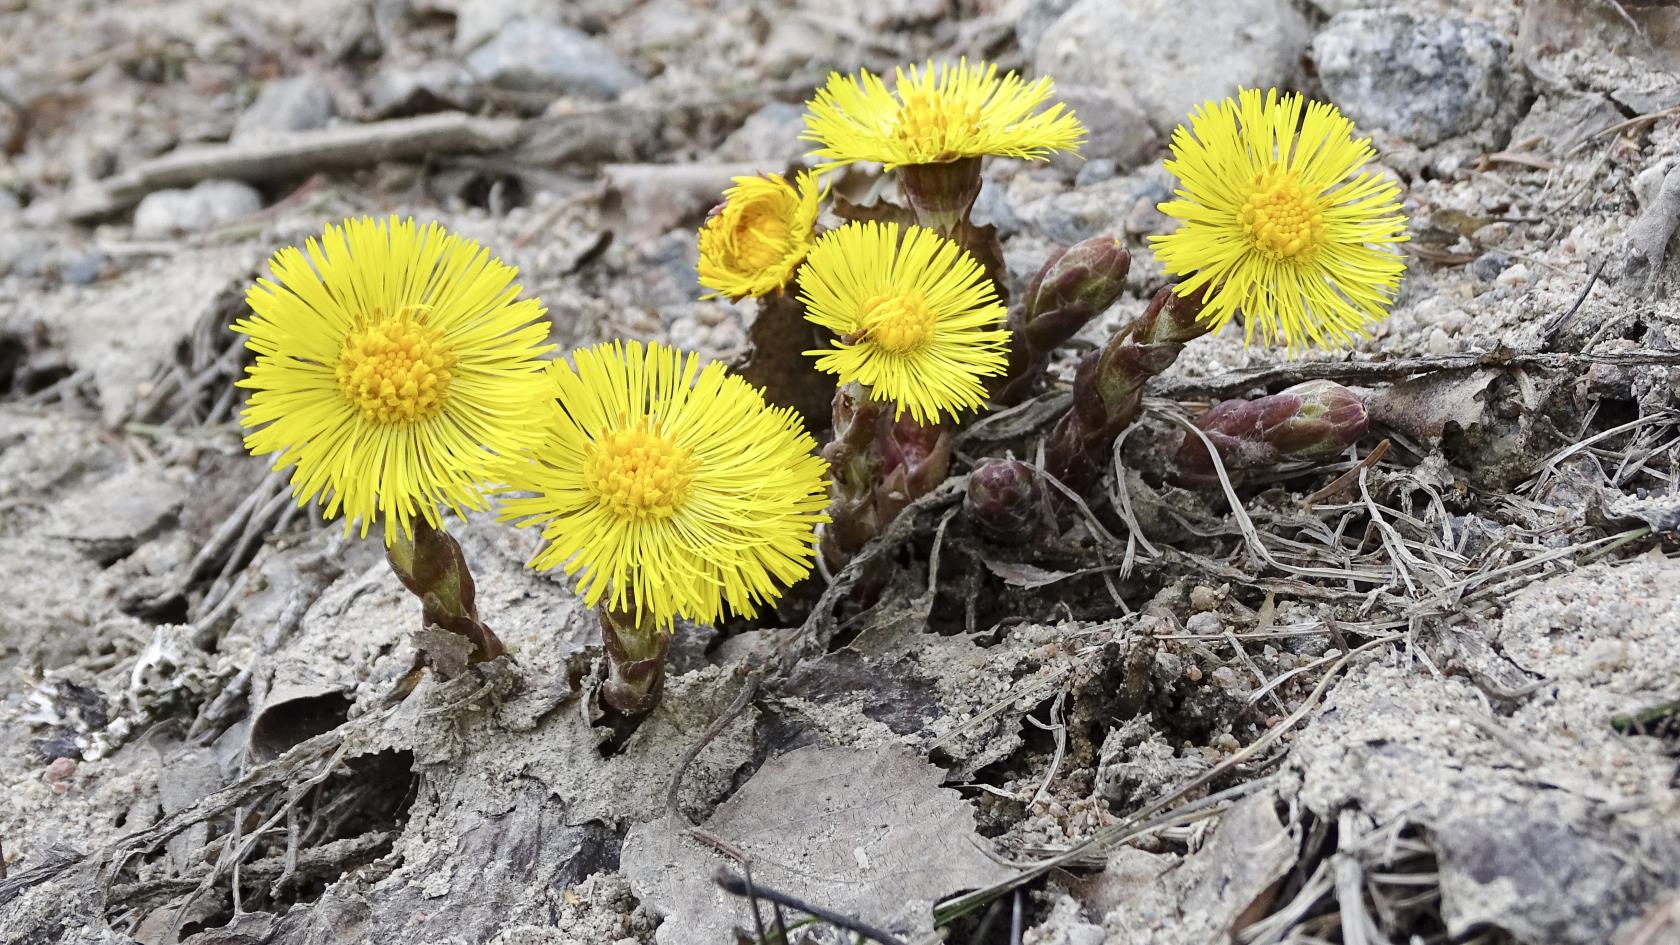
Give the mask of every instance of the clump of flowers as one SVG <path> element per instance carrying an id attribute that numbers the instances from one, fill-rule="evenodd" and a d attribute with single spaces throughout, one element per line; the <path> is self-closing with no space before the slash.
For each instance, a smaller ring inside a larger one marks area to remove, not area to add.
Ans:
<path id="1" fill-rule="evenodd" d="M 540 435 L 534 422 L 549 329 L 540 302 L 521 298 L 515 271 L 474 242 L 440 228 L 394 218 L 346 220 L 299 247 L 282 248 L 270 261 L 272 278 L 259 279 L 246 293 L 251 315 L 233 323 L 257 358 L 238 385 L 251 390 L 241 419 L 250 453 L 273 456 L 274 469 L 292 468 L 292 490 L 300 505 L 321 501 L 325 519 L 341 517 L 364 536 L 377 521 L 397 575 L 424 601 L 425 620 L 471 637 L 477 662 L 505 651 L 492 632 L 477 621 L 470 577 L 453 540 L 442 530 L 442 512 L 485 508 L 492 470 L 499 461 L 529 449 Z"/>
<path id="2" fill-rule="evenodd" d="M 791 409 L 768 406 L 759 392 L 722 366 L 662 345 L 628 342 L 581 349 L 549 366 L 544 438 L 525 459 L 506 468 L 507 487 L 525 495 L 505 499 L 501 516 L 541 530 L 545 545 L 530 563 L 541 571 L 558 568 L 575 578 L 577 590 L 590 606 L 600 606 L 610 665 L 602 701 L 628 719 L 642 716 L 658 702 L 665 649 L 676 618 L 713 624 L 728 611 L 750 617 L 811 570 L 816 526 L 826 520 L 826 464 L 814 454 L 816 445 Z"/>
<path id="3" fill-rule="evenodd" d="M 350 220 L 279 254 L 248 295 L 251 314 L 235 323 L 257 358 L 240 385 L 251 391 L 243 415 L 248 449 L 292 470 L 293 495 L 365 534 L 377 525 L 398 578 L 422 600 L 423 620 L 467 637 L 475 662 L 503 655 L 503 644 L 478 618 L 472 578 L 442 519 L 502 501 L 500 517 L 542 533 L 531 567 L 563 572 L 601 619 L 607 669 L 597 698 L 619 735 L 658 705 L 670 638 L 679 622 L 750 618 L 779 601 L 820 563 L 839 570 L 961 461 L 972 465 L 963 501 L 974 535 L 1017 546 L 1060 530 L 1060 495 L 1097 497 L 1120 435 L 1138 420 L 1149 380 L 1169 368 L 1187 344 L 1241 316 L 1247 337 L 1299 347 L 1344 345 L 1387 311 L 1405 266 L 1394 247 L 1406 239 L 1397 184 L 1365 168 L 1375 151 L 1332 106 L 1270 91 L 1203 105 L 1173 137 L 1169 168 L 1181 187 L 1161 209 L 1180 224 L 1154 246 L 1177 284 L 1158 287 L 1145 309 L 1078 361 L 1067 401 L 1036 396 L 1055 354 L 1126 292 L 1131 254 L 1110 234 L 1051 251 L 1013 310 L 997 234 L 970 219 L 985 156 L 1038 160 L 1079 147 L 1086 129 L 1053 95 L 1053 83 L 963 61 L 899 69 L 891 86 L 874 74 L 833 75 L 808 104 L 805 131 L 818 171 L 737 177 L 697 233 L 702 297 L 755 300 L 754 357 L 739 373 L 662 344 L 608 342 L 553 361 L 542 304 L 521 298 L 515 271 L 469 240 L 410 220 Z M 1289 464 L 1330 462 L 1365 433 L 1366 413 L 1356 392 L 1316 381 L 1268 397 L 1228 401 L 1203 414 L 1159 477 L 1191 485 Z M 893 175 L 905 205 L 828 203 L 843 222 L 824 231 L 825 170 L 874 162 Z M 958 457 L 953 426 L 994 405 L 1016 408 L 1004 422 L 971 434 Z M 859 604 L 880 584 L 855 573 L 845 585 Z M 799 418 L 832 424 L 821 451 Z"/>
<path id="4" fill-rule="evenodd" d="M 1179 294 L 1206 293 L 1202 317 L 1216 330 L 1241 312 L 1247 339 L 1284 343 L 1292 350 L 1311 344 L 1335 348 L 1365 334 L 1367 326 L 1383 318 L 1393 299 L 1405 262 L 1391 247 L 1407 239 L 1397 183 L 1375 171 L 1364 170 L 1376 156 L 1368 138 L 1354 139 L 1353 125 L 1332 104 L 1306 101 L 1301 95 L 1247 89 L 1233 99 L 1204 103 L 1172 134 L 1172 157 L 1164 166 L 1179 178 L 1178 198 L 1159 205 L 1162 212 L 1180 221 L 1177 231 L 1150 239 L 1168 272 L 1185 278 L 1178 285 Z"/>

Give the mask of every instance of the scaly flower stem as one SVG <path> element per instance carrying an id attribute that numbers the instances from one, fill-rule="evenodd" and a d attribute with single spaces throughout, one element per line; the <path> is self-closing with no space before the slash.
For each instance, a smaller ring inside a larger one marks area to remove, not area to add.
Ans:
<path id="1" fill-rule="evenodd" d="M 1096 317 L 1108 309 L 1122 293 L 1132 257 L 1115 237 L 1102 235 L 1053 252 L 1030 283 L 1021 301 L 1010 310 L 1008 325 L 1012 333 L 1007 373 L 994 378 L 991 388 L 992 400 L 999 405 L 1014 405 L 1034 394 L 1052 353 Z"/>
<path id="2" fill-rule="evenodd" d="M 1008 287 L 1001 246 L 994 227 L 975 227 L 968 218 L 982 186 L 980 157 L 966 157 L 951 162 L 901 165 L 897 171 L 900 188 L 918 223 L 963 246 L 982 266 L 994 284 L 1000 302 L 1007 301 Z"/>
<path id="3" fill-rule="evenodd" d="M 601 705 L 616 715 L 612 727 L 632 727 L 659 705 L 663 690 L 666 656 L 672 634 L 659 629 L 651 613 L 644 610 L 639 620 L 632 607 L 622 611 L 604 605 L 600 610 L 602 637 L 607 658 L 607 675 L 599 692 Z"/>
<path id="4" fill-rule="evenodd" d="M 1056 425 L 1047 444 L 1047 470 L 1073 491 L 1084 493 L 1100 479 L 1111 460 L 1110 453 L 1116 438 L 1138 417 L 1144 385 L 1173 364 L 1186 343 L 1208 332 L 1211 328 L 1198 319 L 1202 306 L 1202 296 L 1179 296 L 1171 285 L 1158 291 L 1143 314 L 1115 335 L 1101 351 L 1087 356 L 1081 363 L 1075 376 L 1072 406 Z"/>
<path id="5" fill-rule="evenodd" d="M 830 465 L 830 521 L 822 533 L 821 550 L 826 564 L 835 571 L 844 566 L 885 524 L 879 520 L 874 494 L 881 477 L 883 458 L 874 446 L 880 422 L 890 413 L 890 404 L 873 399 L 861 384 L 854 382 L 838 388 L 833 400 L 833 438 L 823 449 L 823 457 Z"/>
<path id="6" fill-rule="evenodd" d="M 1366 433 L 1369 418 L 1362 399 L 1346 387 L 1329 380 L 1311 380 L 1274 394 L 1249 400 L 1239 399 L 1220 402 L 1194 420 L 1218 452 L 1226 474 L 1237 480 L 1245 473 L 1291 462 L 1327 462 L 1342 454 Z M 1188 484 L 1217 482 L 1212 460 L 1203 439 L 1187 431 L 1176 460 L 1175 475 Z"/>
<path id="7" fill-rule="evenodd" d="M 422 626 L 434 625 L 467 638 L 473 645 L 469 663 L 487 662 L 507 653 L 506 648 L 495 634 L 478 619 L 475 598 L 475 585 L 458 543 L 444 531 L 431 525 L 422 516 L 414 519 L 412 536 L 399 535 L 387 549 L 387 558 L 393 570 L 406 588 L 422 601 Z"/>

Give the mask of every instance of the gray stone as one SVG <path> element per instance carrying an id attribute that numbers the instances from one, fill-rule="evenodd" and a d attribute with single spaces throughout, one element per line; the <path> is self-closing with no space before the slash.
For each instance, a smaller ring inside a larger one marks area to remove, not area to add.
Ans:
<path id="1" fill-rule="evenodd" d="M 1624 116 L 1607 97 L 1591 92 L 1567 90 L 1540 96 L 1513 130 L 1511 137 L 1513 148 L 1536 151 L 1561 158 L 1583 140 L 1621 121 Z"/>
<path id="2" fill-rule="evenodd" d="M 262 208 L 262 198 L 256 190 L 243 182 L 228 180 L 205 180 L 188 189 L 172 189 L 156 191 L 142 199 L 134 213 L 134 235 L 144 238 L 157 238 L 199 232 L 253 213 Z"/>
<path id="3" fill-rule="evenodd" d="M 978 226 L 996 226 L 999 237 L 1006 239 L 1021 230 L 1022 222 L 1010 206 L 1005 193 L 1006 185 L 990 178 L 982 180 L 982 186 L 971 212 L 971 219 Z"/>
<path id="4" fill-rule="evenodd" d="M 60 273 L 64 282 L 71 285 L 89 285 L 99 280 L 109 259 L 105 254 L 96 250 L 75 254 L 65 262 Z"/>
<path id="5" fill-rule="evenodd" d="M 453 46 L 455 54 L 464 56 L 498 34 L 508 23 L 517 18 L 554 21 L 557 6 L 548 0 L 462 0 L 456 15 L 456 25 Z"/>
<path id="6" fill-rule="evenodd" d="M 337 113 L 331 89 L 318 77 L 305 75 L 272 80 L 264 84 L 253 102 L 238 118 L 232 134 L 233 140 L 249 140 L 267 135 L 288 133 L 323 128 Z"/>
<path id="7" fill-rule="evenodd" d="M 1015 207 L 1019 218 L 1051 241 L 1067 245 L 1102 234 L 1141 236 L 1158 231 L 1156 204 L 1170 198 L 1173 178 L 1157 167 L 1143 169 L 1126 177 L 1116 177 L 1060 192 Z"/>
<path id="8" fill-rule="evenodd" d="M 1232 95 L 1239 86 L 1266 88 L 1284 83 L 1294 71 L 1311 35 L 1306 19 L 1289 0 L 1079 0 L 1042 34 L 1033 56 L 1035 72 L 1052 75 L 1061 83 L 1093 85 L 1122 97 L 1129 91 L 1157 131 L 1164 133 L 1186 119 L 1191 108 L 1203 102 Z"/>
<path id="9" fill-rule="evenodd" d="M 1016 35 L 1020 49 L 1027 51 L 1035 49 L 1046 30 L 1073 5 L 1074 0 L 1028 0 L 1016 19 Z"/>
<path id="10" fill-rule="evenodd" d="M 439 61 L 412 67 L 393 66 L 380 69 L 369 81 L 366 89 L 370 112 L 377 118 L 399 117 L 448 110 L 472 111 L 482 102 L 482 95 L 474 76 L 457 62 Z"/>
<path id="11" fill-rule="evenodd" d="M 1490 26 L 1480 20 L 1425 16 L 1389 9 L 1339 13 L 1313 41 L 1312 53 L 1327 96 L 1364 129 L 1382 128 L 1420 147 L 1429 147 L 1446 139 L 1475 132 L 1495 116 L 1513 84 L 1507 70 L 1512 46 Z"/>
<path id="12" fill-rule="evenodd" d="M 1509 254 L 1499 250 L 1490 250 L 1477 258 L 1470 264 L 1469 271 L 1480 280 L 1491 281 L 1495 279 L 1509 267 L 1513 260 Z"/>
<path id="13" fill-rule="evenodd" d="M 1080 173 L 1087 161 L 1108 160 L 1118 172 L 1123 173 L 1157 157 L 1161 147 L 1161 140 L 1136 100 L 1124 87 L 1104 88 L 1075 85 L 1058 85 L 1056 99 L 1072 109 L 1088 130 L 1088 137 L 1079 154 L 1059 153 L 1051 158 L 1051 164 L 1071 179 Z"/>
<path id="14" fill-rule="evenodd" d="M 570 27 L 518 17 L 506 24 L 496 36 L 472 53 L 466 62 L 469 69 L 483 80 L 496 87 L 516 91 L 610 99 L 641 81 L 603 42 Z"/>
<path id="15" fill-rule="evenodd" d="M 765 170 L 780 171 L 783 165 L 797 161 L 804 152 L 814 146 L 797 138 L 803 127 L 804 106 L 776 101 L 767 104 L 756 111 L 718 147 L 718 157 L 724 161 L 747 160 L 765 163 Z"/>

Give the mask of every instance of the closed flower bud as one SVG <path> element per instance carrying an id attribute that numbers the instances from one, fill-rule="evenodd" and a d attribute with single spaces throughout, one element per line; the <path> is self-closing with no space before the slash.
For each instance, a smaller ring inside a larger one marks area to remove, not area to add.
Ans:
<path id="1" fill-rule="evenodd" d="M 1231 400 L 1215 405 L 1196 419 L 1196 423 L 1218 450 L 1222 464 L 1232 474 L 1294 462 L 1321 462 L 1333 459 L 1358 440 L 1368 429 L 1368 417 L 1363 401 L 1346 387 L 1324 379 L 1299 384 L 1282 392 L 1251 400 Z M 1201 438 L 1187 432 L 1178 456 L 1178 472 L 1187 477 L 1200 479 L 1213 476 L 1212 461 Z"/>
<path id="2" fill-rule="evenodd" d="M 1000 544 L 1015 545 L 1023 544 L 1031 538 L 1037 516 L 1037 484 L 1034 469 L 1014 459 L 987 458 L 979 462 L 969 476 L 964 503 L 965 513 L 978 532 L 990 540 Z"/>
<path id="3" fill-rule="evenodd" d="M 1030 285 L 1024 300 L 1024 322 L 1020 330 L 1027 342 L 1037 351 L 1048 351 L 1064 343 L 1093 318 L 1105 311 L 1121 295 L 1132 258 L 1115 237 L 1103 235 L 1086 240 L 1050 256 Z"/>

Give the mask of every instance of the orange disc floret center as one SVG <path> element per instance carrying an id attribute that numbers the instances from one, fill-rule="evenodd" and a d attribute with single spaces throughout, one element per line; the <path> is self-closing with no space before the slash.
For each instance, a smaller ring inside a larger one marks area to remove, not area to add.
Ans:
<path id="1" fill-rule="evenodd" d="M 586 457 L 585 487 L 602 505 L 618 516 L 634 520 L 664 519 L 673 516 L 687 498 L 698 463 L 690 450 L 676 445 L 643 424 L 631 429 L 607 432 L 596 441 Z"/>
<path id="2" fill-rule="evenodd" d="M 963 140 L 978 132 L 981 122 L 981 110 L 974 104 L 934 94 L 911 92 L 906 94 L 896 117 L 894 134 L 915 155 L 928 159 L 935 159 L 945 155 L 949 143 Z"/>
<path id="3" fill-rule="evenodd" d="M 789 252 L 791 231 L 788 219 L 796 209 L 793 201 L 770 198 L 754 200 L 742 208 L 733 226 L 734 264 L 743 271 L 762 270 L 780 263 Z"/>
<path id="4" fill-rule="evenodd" d="M 900 295 L 877 295 L 864 304 L 859 337 L 867 340 L 876 347 L 889 352 L 902 353 L 919 349 L 932 338 L 937 317 L 919 291 Z"/>
<path id="5" fill-rule="evenodd" d="M 1237 214 L 1245 232 L 1260 251 L 1276 260 L 1294 260 L 1311 256 L 1323 242 L 1327 229 L 1322 205 L 1317 196 L 1302 187 L 1297 172 L 1271 167 L 1256 176 L 1248 198 Z"/>
<path id="6" fill-rule="evenodd" d="M 369 421 L 381 424 L 413 424 L 433 418 L 443 409 L 457 359 L 440 330 L 421 324 L 410 311 L 391 316 L 376 315 L 347 335 L 335 372 L 342 393 Z"/>

